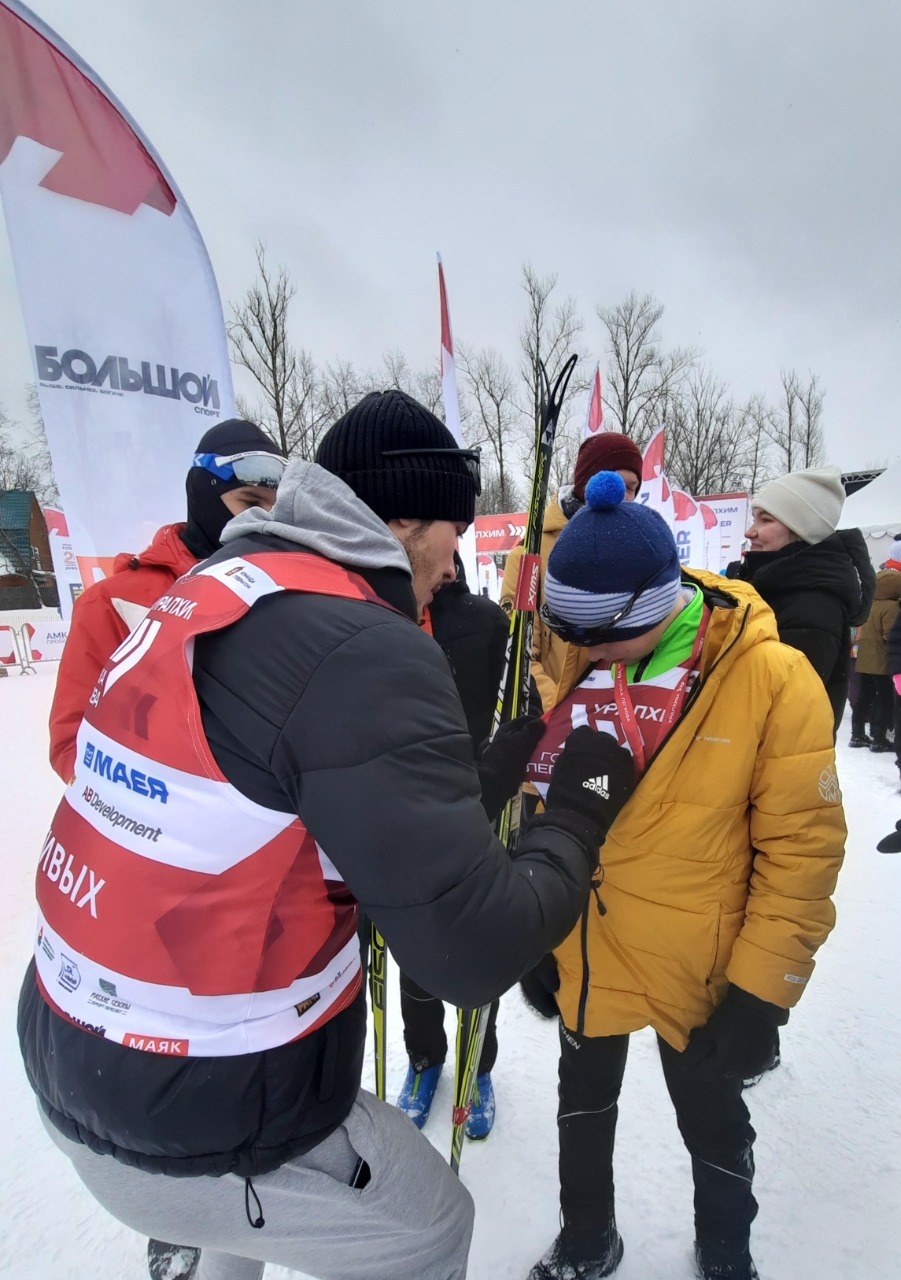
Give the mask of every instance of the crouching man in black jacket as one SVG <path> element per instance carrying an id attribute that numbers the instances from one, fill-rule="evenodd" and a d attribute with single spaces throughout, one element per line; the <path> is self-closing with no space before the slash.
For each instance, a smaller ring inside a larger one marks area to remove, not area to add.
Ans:
<path id="1" fill-rule="evenodd" d="M 452 579 L 455 540 L 474 516 L 478 463 L 426 409 L 398 392 L 369 395 L 330 430 L 314 463 L 290 464 L 271 512 L 249 511 L 225 528 L 222 550 L 175 584 L 113 655 L 100 676 L 78 736 L 76 769 L 39 857 L 35 950 L 20 998 L 19 1031 L 25 1065 L 48 1131 L 94 1196 L 116 1217 L 144 1235 L 201 1245 L 201 1280 L 260 1280 L 266 1260 L 318 1277 L 454 1279 L 465 1276 L 473 1209 L 468 1194 L 405 1116 L 360 1090 L 365 1020 L 356 929 L 358 903 L 375 922 L 402 968 L 429 992 L 465 1008 L 485 1004 L 503 992 L 573 929 L 586 898 L 612 803 L 591 782 L 631 765 L 611 738 L 592 734 L 593 749 L 559 759 L 545 814 L 531 823 L 512 861 L 494 836 L 482 805 L 470 738 L 445 656 L 415 623 L 442 583 Z"/>

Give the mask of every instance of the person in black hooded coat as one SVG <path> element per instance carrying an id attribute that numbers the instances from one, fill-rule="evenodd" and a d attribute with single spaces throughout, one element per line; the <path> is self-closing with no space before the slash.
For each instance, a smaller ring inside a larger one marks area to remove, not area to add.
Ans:
<path id="1" fill-rule="evenodd" d="M 850 628 L 865 622 L 873 600 L 875 576 L 862 533 L 856 529 L 835 531 L 845 496 L 838 468 L 824 467 L 793 473 L 770 483 L 752 498 L 753 521 L 746 534 L 752 546 L 743 561 L 729 565 L 726 576 L 750 582 L 774 611 L 781 641 L 805 654 L 822 681 L 832 707 L 836 732 L 843 716 L 850 675 Z"/>
<path id="2" fill-rule="evenodd" d="M 476 754 L 489 737 L 504 664 L 509 625 L 505 612 L 492 601 L 469 590 L 461 561 L 457 555 L 457 580 L 438 591 L 428 610 L 428 627 L 447 657 Z M 405 1044 L 410 1062 L 407 1077 L 397 1103 L 419 1127 L 425 1125 L 440 1070 L 446 1058 L 448 1045 L 444 1025 L 444 1002 L 428 993 L 403 971 L 400 975 L 401 1008 Z M 477 1072 L 482 1085 L 478 1105 L 481 1113 L 467 1124 L 468 1137 L 487 1136 L 493 1113 L 493 1097 L 484 1078 L 492 1071 L 497 1055 L 496 1023 L 499 1001 L 493 1001 Z"/>

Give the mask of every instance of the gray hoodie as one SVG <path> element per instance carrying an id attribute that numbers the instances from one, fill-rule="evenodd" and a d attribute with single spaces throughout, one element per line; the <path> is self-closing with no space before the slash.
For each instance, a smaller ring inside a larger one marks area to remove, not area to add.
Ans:
<path id="1" fill-rule="evenodd" d="M 220 535 L 223 544 L 248 535 L 261 534 L 280 537 L 346 566 L 363 570 L 390 568 L 402 570 L 408 577 L 412 577 L 410 564 L 402 545 L 380 518 L 339 478 L 316 464 L 297 459 L 289 464 L 278 487 L 276 501 L 271 511 L 253 508 L 232 519 Z"/>

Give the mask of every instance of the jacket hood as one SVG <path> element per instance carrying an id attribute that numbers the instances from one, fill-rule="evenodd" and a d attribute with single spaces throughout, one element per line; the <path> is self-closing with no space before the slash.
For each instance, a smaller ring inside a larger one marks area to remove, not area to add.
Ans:
<path id="1" fill-rule="evenodd" d="M 861 588 L 861 604 L 857 613 L 852 613 L 850 617 L 851 625 L 857 626 L 863 623 L 868 615 L 872 604 L 875 585 L 875 570 L 870 557 L 865 537 L 859 528 L 837 530 L 835 536 L 839 538 L 852 561 L 857 572 Z"/>
<path id="2" fill-rule="evenodd" d="M 181 536 L 187 525 L 183 522 L 163 526 L 156 533 L 150 545 L 138 555 L 124 552 L 115 558 L 113 567 L 114 573 L 129 569 L 134 570 L 145 567 L 162 567 L 171 570 L 177 578 L 189 571 L 199 560 L 188 548 Z"/>
<path id="3" fill-rule="evenodd" d="M 780 640 L 774 612 L 752 586 L 746 582 L 723 579 L 720 575 L 691 568 L 682 572 L 682 581 L 694 583 L 702 589 L 707 607 L 711 610 L 701 663 L 701 675 L 706 675 L 712 665 L 725 658 L 734 645 L 736 653 L 758 643 Z"/>
<path id="4" fill-rule="evenodd" d="M 901 600 L 901 572 L 889 569 L 880 571 L 876 575 L 874 599 L 879 600 Z"/>
<path id="5" fill-rule="evenodd" d="M 567 490 L 562 490 L 547 504 L 543 524 L 543 534 L 557 534 L 566 527 L 568 521 L 561 505 L 561 500 L 567 498 Z"/>
<path id="6" fill-rule="evenodd" d="M 816 544 L 794 543 L 776 552 L 747 552 L 740 576 L 752 584 L 768 604 L 788 594 L 821 591 L 832 595 L 840 601 L 852 619 L 861 613 L 867 594 L 855 557 L 850 554 L 844 538 L 857 531 L 843 531 L 843 534 L 834 534 Z"/>
<path id="7" fill-rule="evenodd" d="M 289 462 L 277 491 L 276 502 L 270 512 L 255 507 L 230 520 L 220 536 L 223 544 L 245 536 L 262 535 L 279 537 L 348 567 L 362 569 L 398 568 L 412 579 L 410 563 L 401 544 L 381 519 L 339 478 L 316 464 L 301 460 Z"/>

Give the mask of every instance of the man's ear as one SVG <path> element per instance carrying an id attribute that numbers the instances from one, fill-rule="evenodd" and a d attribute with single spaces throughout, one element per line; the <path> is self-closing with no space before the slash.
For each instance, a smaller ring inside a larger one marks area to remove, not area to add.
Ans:
<path id="1" fill-rule="evenodd" d="M 402 540 L 401 535 L 406 532 L 415 527 L 421 522 L 415 519 L 411 519 L 405 518 L 401 519 L 397 518 L 393 518 L 387 521 L 387 526 L 394 534 Z"/>

